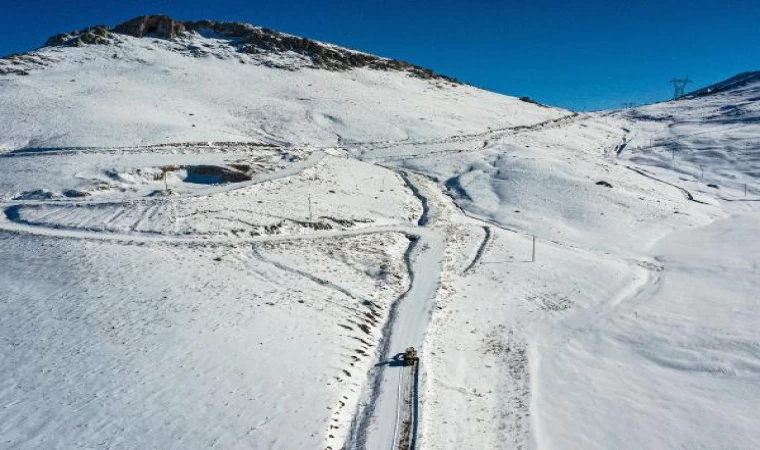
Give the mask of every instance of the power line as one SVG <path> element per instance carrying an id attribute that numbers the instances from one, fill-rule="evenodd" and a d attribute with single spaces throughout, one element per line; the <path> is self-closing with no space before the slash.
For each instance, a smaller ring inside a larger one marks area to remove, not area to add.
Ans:
<path id="1" fill-rule="evenodd" d="M 673 99 L 675 100 L 680 98 L 685 95 L 685 88 L 687 84 L 693 82 L 687 77 L 683 78 L 675 78 L 670 80 L 674 87 L 674 95 Z"/>

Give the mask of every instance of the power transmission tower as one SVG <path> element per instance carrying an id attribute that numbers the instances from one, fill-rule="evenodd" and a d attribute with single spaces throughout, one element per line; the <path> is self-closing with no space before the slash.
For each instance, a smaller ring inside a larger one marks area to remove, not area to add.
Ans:
<path id="1" fill-rule="evenodd" d="M 691 80 L 688 77 L 679 79 L 675 78 L 670 80 L 674 87 L 674 95 L 673 99 L 679 99 L 685 95 L 685 88 L 688 83 L 691 83 Z"/>
<path id="2" fill-rule="evenodd" d="M 624 109 L 635 108 L 637 105 L 637 103 L 633 102 L 624 102 L 621 104 Z"/>

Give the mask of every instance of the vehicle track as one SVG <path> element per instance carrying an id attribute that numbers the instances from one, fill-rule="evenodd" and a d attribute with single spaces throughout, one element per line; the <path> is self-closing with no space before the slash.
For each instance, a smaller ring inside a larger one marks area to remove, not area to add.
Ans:
<path id="1" fill-rule="evenodd" d="M 525 132 L 529 132 L 556 126 L 561 126 L 575 119 L 578 115 L 577 112 L 569 115 L 530 125 L 524 125 L 508 128 L 496 130 L 491 130 L 487 132 L 471 135 L 464 135 L 444 140 L 416 141 L 418 142 L 400 141 L 391 145 L 387 145 L 382 147 L 363 149 L 360 152 L 359 159 L 363 160 L 384 161 L 401 161 L 445 154 L 456 154 L 482 151 L 489 148 L 492 142 L 508 135 L 516 135 Z M 440 150 L 423 153 L 416 153 L 396 155 L 387 155 L 374 157 L 370 157 L 363 155 L 366 151 L 390 148 L 407 145 L 412 146 L 437 145 L 451 143 L 464 143 L 469 142 L 473 143 L 474 148 L 461 148 Z M 479 141 L 483 138 L 483 142 Z"/>
<path id="2" fill-rule="evenodd" d="M 413 146 L 424 145 L 430 145 L 450 143 L 462 142 L 490 137 L 497 138 L 507 134 L 540 129 L 547 126 L 555 125 L 559 125 L 575 118 L 580 114 L 577 113 L 571 113 L 564 116 L 532 124 L 512 126 L 488 130 L 476 133 L 449 136 L 442 138 L 427 139 L 414 141 L 408 140 L 393 141 L 377 143 L 358 143 L 353 145 L 361 148 L 362 153 L 368 150 L 375 150 L 394 147 L 402 145 L 409 145 Z"/>
<path id="3" fill-rule="evenodd" d="M 625 165 L 626 168 L 645 177 L 673 187 L 681 191 L 687 200 L 692 201 L 697 203 L 709 205 L 708 203 L 695 199 L 691 193 L 691 192 L 684 188 L 675 184 L 661 179 L 649 174 L 646 171 L 630 166 Z"/>
<path id="4" fill-rule="evenodd" d="M 139 153 L 148 150 L 177 149 L 175 148 L 190 149 L 207 150 L 238 151 L 242 149 L 253 149 L 260 150 L 266 148 L 279 149 L 284 148 L 280 145 L 271 143 L 257 142 L 236 142 L 229 141 L 225 142 L 182 142 L 159 144 L 108 147 L 86 146 L 60 147 L 36 147 L 24 148 L 3 153 L 0 153 L 0 158 L 23 157 L 31 157 L 45 155 L 60 155 L 93 154 L 107 152 L 111 153 L 118 152 L 128 153 L 129 152 Z"/>
<path id="5" fill-rule="evenodd" d="M 482 228 L 484 232 L 484 237 L 479 246 L 474 257 L 467 267 L 462 271 L 462 275 L 466 275 L 474 268 L 477 263 L 481 261 L 489 245 L 493 240 L 491 227 L 483 224 Z"/>

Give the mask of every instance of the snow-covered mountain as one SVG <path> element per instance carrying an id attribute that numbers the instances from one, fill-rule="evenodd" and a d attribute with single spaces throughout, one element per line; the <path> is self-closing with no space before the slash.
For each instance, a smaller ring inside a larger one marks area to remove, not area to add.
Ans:
<path id="1" fill-rule="evenodd" d="M 416 66 L 239 23 L 177 22 L 169 18 L 143 17 L 109 29 L 100 27 L 50 38 L 48 45 L 34 52 L 0 60 L 4 106 L 0 118 L 1 148 L 131 145 L 194 141 L 245 141 L 284 144 L 335 145 L 340 143 L 428 138 L 483 131 L 483 124 L 501 127 L 532 123 L 569 114 L 562 110 L 544 107 L 470 87 Z"/>
<path id="2" fill-rule="evenodd" d="M 759 448 L 760 301 L 760 185 L 760 134 L 758 73 L 744 74 L 676 100 L 624 110 L 580 114 L 478 89 L 413 65 L 240 23 L 177 21 L 164 16 L 143 16 L 113 27 L 100 26 L 54 36 L 41 49 L 0 59 L 0 442 L 13 449 L 376 448 L 520 448 L 524 449 Z M 421 359 L 415 366 L 403 365 L 399 354 L 412 345 Z"/>

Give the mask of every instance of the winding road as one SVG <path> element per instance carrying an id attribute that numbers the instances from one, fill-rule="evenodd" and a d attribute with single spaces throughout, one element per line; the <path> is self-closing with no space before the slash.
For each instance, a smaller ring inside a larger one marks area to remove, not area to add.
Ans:
<path id="1" fill-rule="evenodd" d="M 378 233 L 395 232 L 405 233 L 411 241 L 404 258 L 410 278 L 409 289 L 394 302 L 382 331 L 377 354 L 379 361 L 369 372 L 363 400 L 357 409 L 345 447 L 350 449 L 391 450 L 415 448 L 419 404 L 409 404 L 410 385 L 415 387 L 425 372 L 424 343 L 433 308 L 440 288 L 446 245 L 446 224 L 437 222 L 444 208 L 427 195 L 422 185 L 407 173 L 394 167 L 382 166 L 387 170 L 397 173 L 422 206 L 422 213 L 417 222 L 365 227 L 339 231 L 321 231 L 302 235 L 264 236 L 246 238 L 175 236 L 142 233 L 124 234 L 38 226 L 25 223 L 14 216 L 14 209 L 26 204 L 97 203 L 111 203 L 115 200 L 52 200 L 44 201 L 32 200 L 1 203 L 0 230 L 16 233 L 83 239 L 112 240 L 126 242 L 155 242 L 188 245 L 212 243 L 225 245 L 250 242 L 322 239 Z M 314 151 L 309 157 L 279 171 L 261 175 L 247 182 L 206 188 L 189 194 L 161 199 L 136 199 L 142 202 L 158 202 L 187 197 L 210 196 L 267 181 L 296 175 L 318 164 L 325 154 L 321 151 Z M 495 229 L 524 234 L 464 211 L 451 199 L 455 214 L 460 222 L 481 227 L 485 235 L 472 260 L 462 273 L 466 274 L 480 261 L 493 239 Z M 576 117 L 572 115 L 533 125 L 495 131 L 490 134 L 528 131 L 541 127 L 560 125 Z M 421 358 L 414 370 L 399 364 L 396 357 L 409 347 L 415 347 Z M 556 241 L 546 244 L 572 248 Z M 696 201 L 688 192 L 682 189 L 689 200 Z M 397 159 L 399 155 L 392 155 L 385 159 Z M 472 135 L 457 138 L 473 139 Z M 628 167 L 644 176 L 648 175 Z M 415 394 L 413 402 L 418 401 Z"/>
<path id="2" fill-rule="evenodd" d="M 15 211 L 23 205 L 64 204 L 90 204 L 113 203 L 113 199 L 91 200 L 25 200 L 0 203 L 0 230 L 13 233 L 87 240 L 101 240 L 132 243 L 156 243 L 181 245 L 210 244 L 241 244 L 251 242 L 321 239 L 389 232 L 401 232 L 410 236 L 410 242 L 405 258 L 410 277 L 410 288 L 394 302 L 383 330 L 378 352 L 382 361 L 391 363 L 377 365 L 369 372 L 368 401 L 359 409 L 348 444 L 348 448 L 383 449 L 396 449 L 402 440 L 413 445 L 416 440 L 416 422 L 413 427 L 408 423 L 419 406 L 408 404 L 409 387 L 419 382 L 417 368 L 411 370 L 391 360 L 412 345 L 421 353 L 434 302 L 440 285 L 441 268 L 445 249 L 445 231 L 432 226 L 430 205 L 428 201 L 405 173 L 399 173 L 424 208 L 416 224 L 402 224 L 368 227 L 338 231 L 323 231 L 300 235 L 264 236 L 241 238 L 217 237 L 171 236 L 148 233 L 115 233 L 59 227 L 50 227 L 24 223 Z M 267 181 L 296 175 L 316 165 L 324 156 L 323 151 L 316 151 L 307 158 L 279 171 L 261 175 L 247 182 L 206 188 L 195 192 L 168 198 L 142 198 L 135 201 L 156 203 L 191 197 L 209 196 Z"/>

